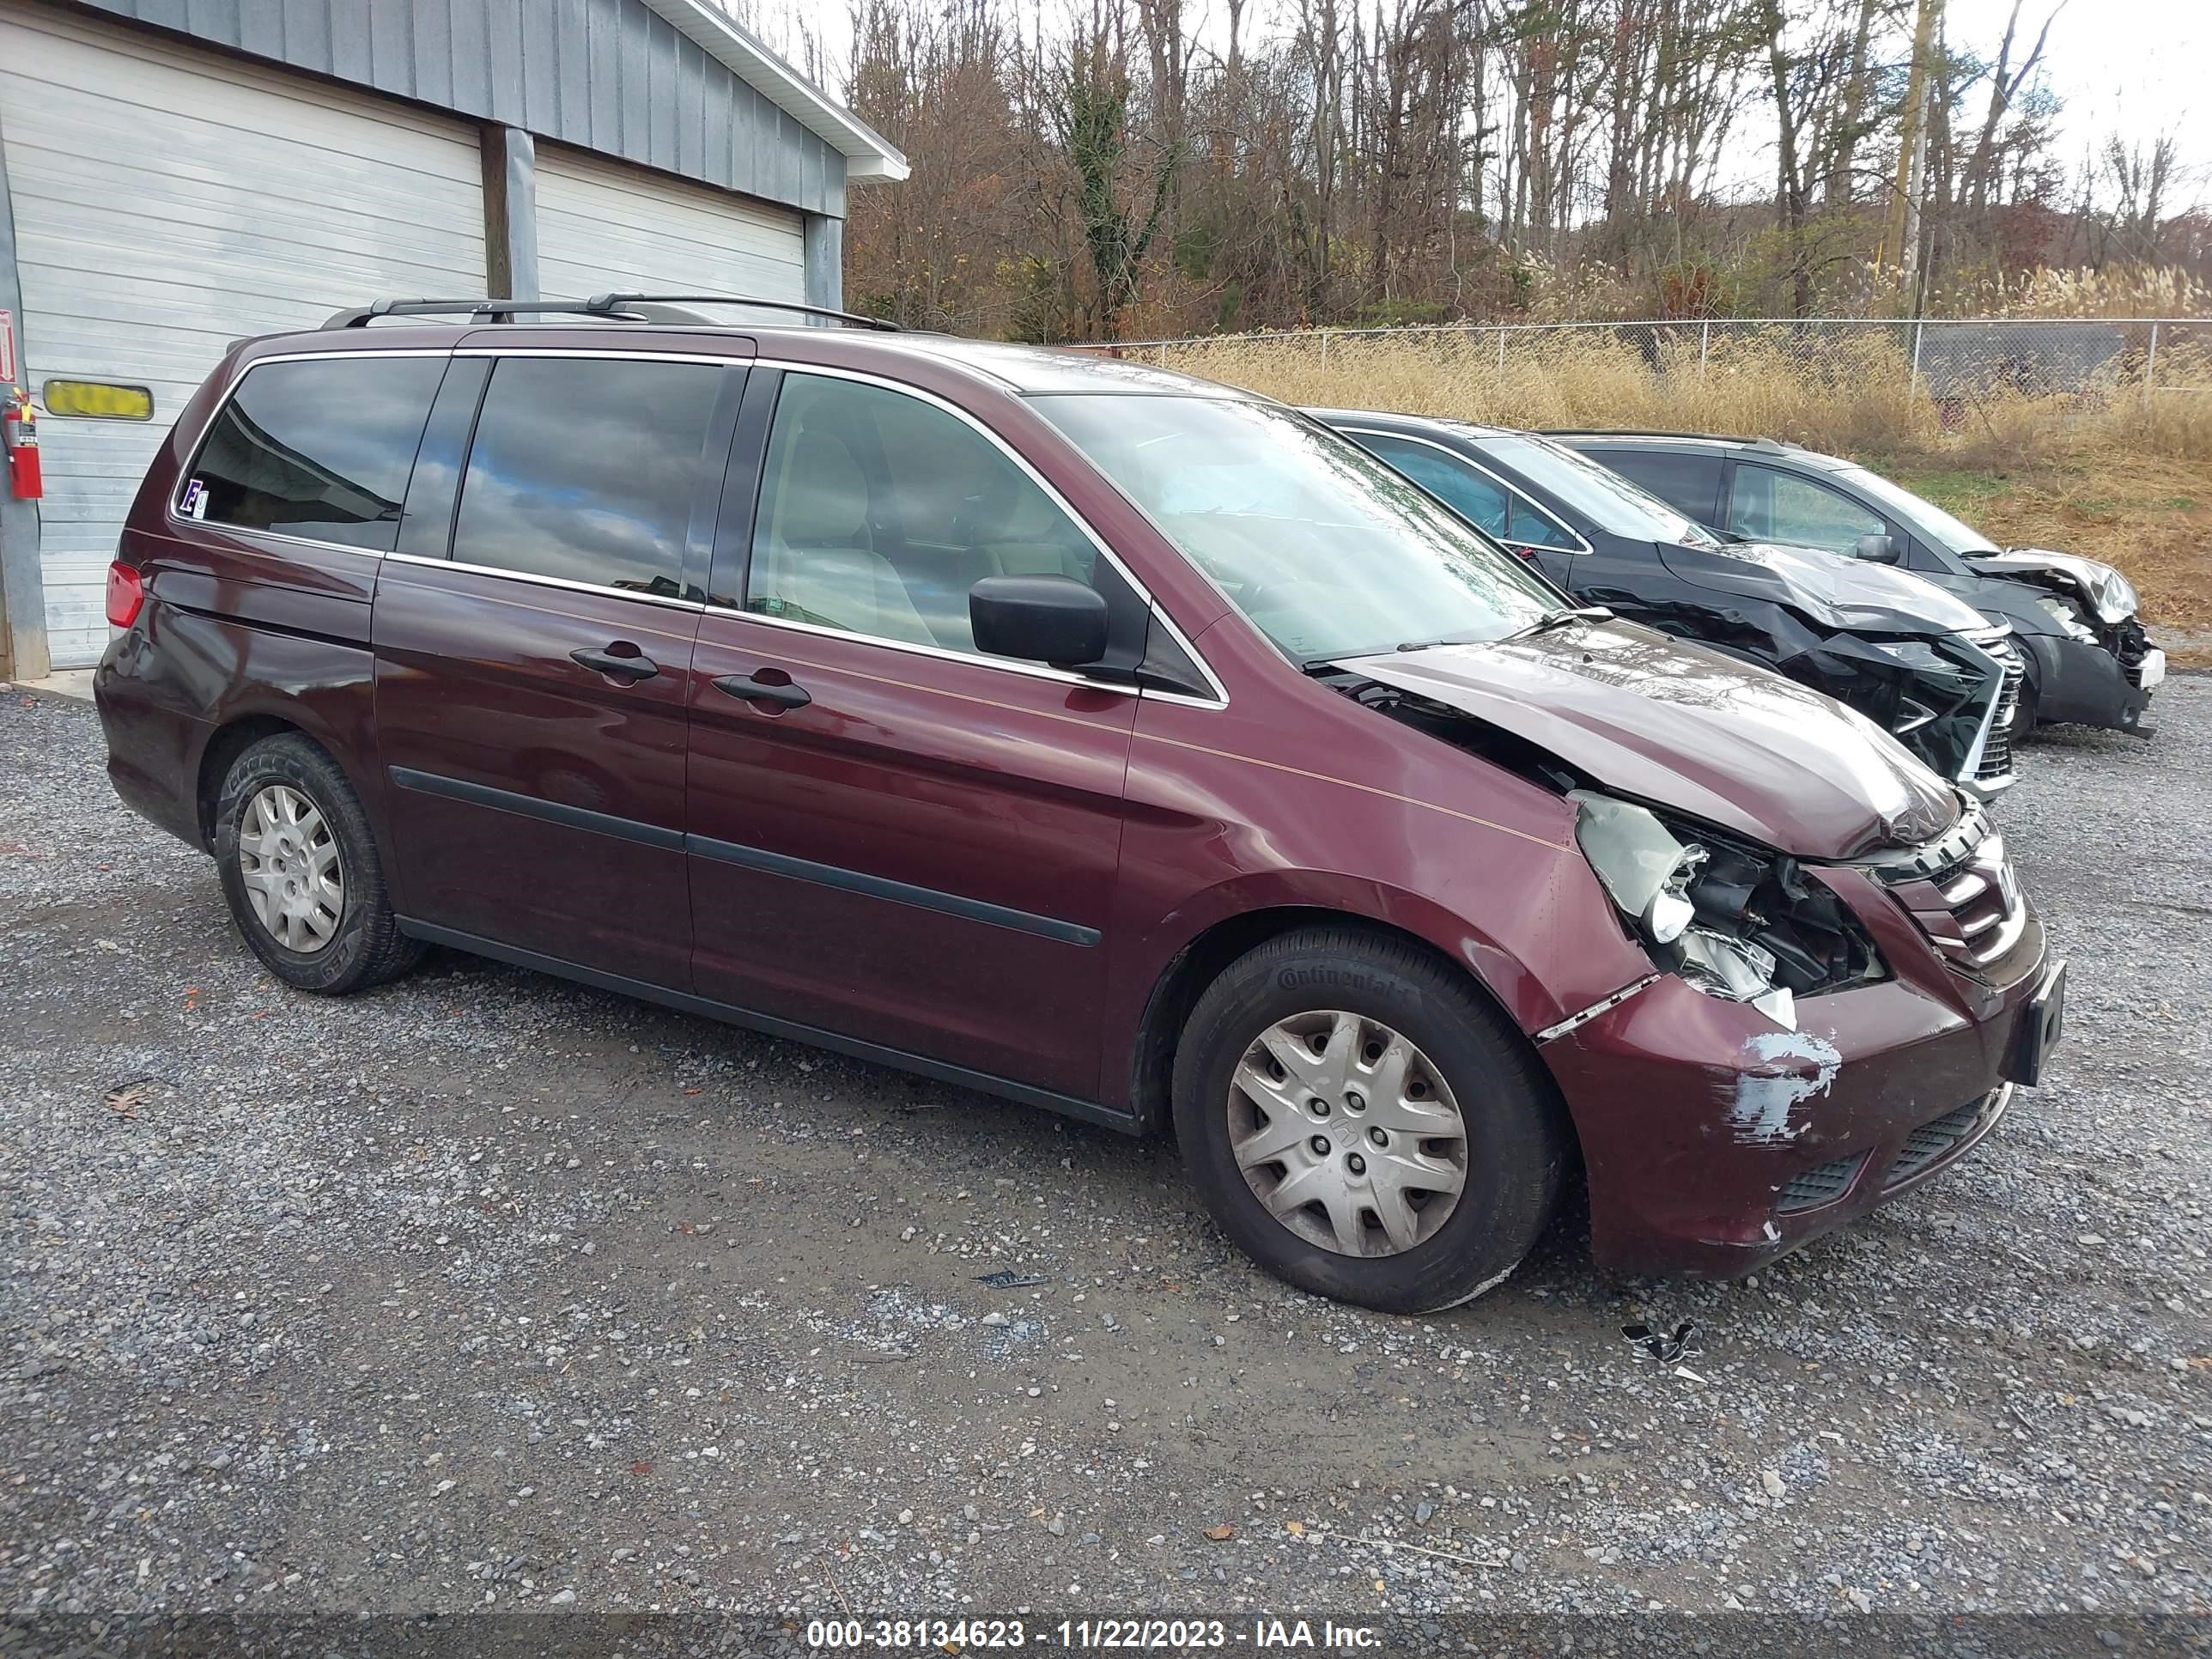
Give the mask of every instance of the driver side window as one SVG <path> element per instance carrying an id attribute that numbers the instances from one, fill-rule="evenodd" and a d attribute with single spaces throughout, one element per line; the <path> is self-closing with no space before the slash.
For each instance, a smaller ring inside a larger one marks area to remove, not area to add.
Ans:
<path id="1" fill-rule="evenodd" d="M 1886 533 L 1884 520 L 1839 491 L 1802 477 L 1758 465 L 1739 462 L 1735 471 L 1728 529 L 1747 538 L 1812 546 L 1842 554 L 1852 554 L 1862 535 Z"/>
<path id="2" fill-rule="evenodd" d="M 1493 537 L 1502 540 L 1507 536 L 1509 501 L 1504 489 L 1476 470 L 1429 445 L 1381 434 L 1364 433 L 1358 435 L 1362 445 Z"/>
<path id="3" fill-rule="evenodd" d="M 750 611 L 894 641 L 976 653 L 969 614 L 969 590 L 987 576 L 1056 574 L 1097 586 L 1097 549 L 1056 502 L 1000 449 L 965 422 L 939 406 L 881 386 L 790 370 L 775 404 L 757 515 L 744 606 Z"/>
<path id="4" fill-rule="evenodd" d="M 1358 441 L 1373 453 L 1442 500 L 1461 515 L 1502 542 L 1572 550 L 1577 544 L 1572 534 L 1523 499 L 1512 495 L 1504 487 L 1476 467 L 1428 444 L 1378 434 L 1361 433 Z"/>

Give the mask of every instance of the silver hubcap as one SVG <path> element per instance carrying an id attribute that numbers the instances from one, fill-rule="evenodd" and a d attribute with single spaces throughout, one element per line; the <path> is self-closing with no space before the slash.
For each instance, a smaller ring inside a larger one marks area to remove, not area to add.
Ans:
<path id="1" fill-rule="evenodd" d="M 325 947 L 334 935 L 343 910 L 343 873 L 336 841 L 316 805 L 298 791 L 283 784 L 264 787 L 246 805 L 239 830 L 239 859 L 244 885 L 257 920 L 279 945 L 301 954 L 312 954 Z"/>
<path id="2" fill-rule="evenodd" d="M 1419 1048 L 1389 1027 L 1348 1012 L 1324 1010 L 1284 1019 L 1262 1031 L 1238 1063 L 1227 1102 L 1230 1138 L 1237 1162 L 1255 1195 L 1281 1224 L 1316 1246 L 1347 1255 L 1384 1256 L 1411 1249 L 1434 1235 L 1449 1217 L 1465 1185 L 1468 1146 L 1462 1112 L 1443 1078 Z"/>

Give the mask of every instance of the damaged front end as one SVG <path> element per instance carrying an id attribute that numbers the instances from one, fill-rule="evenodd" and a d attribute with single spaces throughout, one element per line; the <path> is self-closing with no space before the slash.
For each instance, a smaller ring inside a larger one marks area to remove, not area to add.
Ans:
<path id="1" fill-rule="evenodd" d="M 2014 1085 L 2033 1084 L 2063 1020 L 2063 981 L 1987 813 L 1852 713 L 1802 687 L 1615 622 L 1594 620 L 1484 645 L 1429 647 L 1331 665 L 1327 683 L 1365 707 L 1549 789 L 1573 810 L 1575 848 L 1650 969 L 1530 1034 L 1575 1122 L 1589 1198 L 1593 1254 L 1601 1264 L 1644 1272 L 1740 1275 L 1936 1176 L 1992 1131 Z"/>
<path id="2" fill-rule="evenodd" d="M 1567 794 L 1577 807 L 1576 836 L 1585 857 L 1658 971 L 1672 973 L 1705 994 L 1749 1004 L 1784 1030 L 1797 1029 L 1796 998 L 1880 980 L 1887 973 L 1871 936 L 1837 896 L 1787 854 L 1665 818 L 1649 808 L 1580 788 Z"/>
<path id="3" fill-rule="evenodd" d="M 2148 738 L 2154 729 L 2146 718 L 2152 695 L 2166 678 L 2166 653 L 2151 643 L 2139 620 L 2136 592 L 2121 573 L 2100 561 L 2031 548 L 1968 556 L 1975 571 L 2032 593 L 2036 617 L 2021 642 L 2037 657 L 2033 710 L 2040 721 L 2085 723 Z"/>
<path id="4" fill-rule="evenodd" d="M 1787 609 L 1762 607 L 1759 621 L 1743 610 L 1722 617 L 1704 607 L 1647 604 L 1629 594 L 1594 592 L 1589 597 L 1621 615 L 1689 642 L 1705 644 L 1757 661 L 1854 709 L 1891 734 L 1932 770 L 1985 799 L 2013 783 L 2012 720 L 2025 669 L 2009 626 L 2002 624 L 1958 633 L 1903 636 L 1871 631 L 1822 631 Z"/>

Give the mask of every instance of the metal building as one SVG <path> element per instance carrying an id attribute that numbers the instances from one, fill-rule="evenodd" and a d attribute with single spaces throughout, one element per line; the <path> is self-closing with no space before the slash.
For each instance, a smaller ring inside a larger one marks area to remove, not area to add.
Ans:
<path id="1" fill-rule="evenodd" d="M 0 471 L 0 671 L 22 678 L 93 661 L 105 647 L 104 574 L 137 480 L 181 404 L 235 337 L 318 322 L 340 306 L 380 295 L 589 294 L 619 288 L 727 292 L 836 306 L 842 296 L 841 240 L 848 179 L 903 178 L 902 155 L 706 0 L 0 0 L 0 363 L 36 400 L 46 493 L 37 505 L 15 501 Z M 132 418 L 142 401 L 117 386 L 150 392 L 150 417 Z"/>

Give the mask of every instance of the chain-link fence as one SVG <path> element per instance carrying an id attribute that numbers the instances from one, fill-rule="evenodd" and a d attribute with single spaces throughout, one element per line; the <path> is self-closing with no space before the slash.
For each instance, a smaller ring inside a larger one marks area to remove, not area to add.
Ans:
<path id="1" fill-rule="evenodd" d="M 2008 398 L 2066 398 L 2104 402 L 2131 394 L 2144 399 L 2212 392 L 2212 319 L 1810 319 L 1694 320 L 1313 330 L 1143 341 L 1084 349 L 1207 373 L 1207 365 L 1240 359 L 1351 375 L 1389 356 L 1416 352 L 1472 370 L 1489 366 L 1501 380 L 1522 367 L 1607 362 L 1672 381 L 1709 381 L 1780 365 L 1801 380 L 1886 387 L 1944 406 Z"/>

